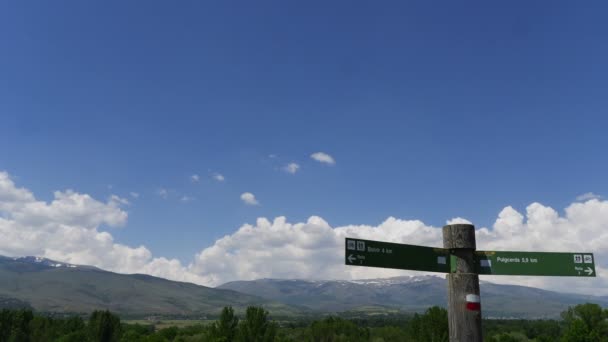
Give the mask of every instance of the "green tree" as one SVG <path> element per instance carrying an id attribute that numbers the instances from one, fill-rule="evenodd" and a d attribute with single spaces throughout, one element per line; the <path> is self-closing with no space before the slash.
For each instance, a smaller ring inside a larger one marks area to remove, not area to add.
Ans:
<path id="1" fill-rule="evenodd" d="M 122 330 L 121 341 L 128 342 L 134 342 L 145 341 L 147 337 L 153 334 L 155 329 L 154 325 L 130 324 L 122 324 Z"/>
<path id="2" fill-rule="evenodd" d="M 562 337 L 562 341 L 577 342 L 599 342 L 608 341 L 608 312 L 604 310 L 597 304 L 586 303 L 578 305 L 563 312 L 562 317 L 566 326 Z"/>
<path id="3" fill-rule="evenodd" d="M 368 328 L 358 326 L 351 321 L 335 317 L 329 317 L 321 321 L 316 321 L 311 324 L 310 329 L 310 335 L 309 339 L 315 342 L 330 342 L 347 341 L 351 342 L 364 341 L 369 341 L 370 337 L 370 333 Z"/>
<path id="4" fill-rule="evenodd" d="M 494 341 L 499 342 L 517 342 L 528 341 L 528 339 L 524 336 L 517 337 L 512 334 L 506 333 L 502 333 L 494 338 Z"/>
<path id="5" fill-rule="evenodd" d="M 213 323 L 210 329 L 210 334 L 212 339 L 219 340 L 223 340 L 229 342 L 234 341 L 237 331 L 239 320 L 235 315 L 232 307 L 228 306 L 223 308 L 219 320 Z"/>
<path id="6" fill-rule="evenodd" d="M 114 342 L 120 340 L 122 329 L 120 321 L 120 318 L 106 310 L 107 311 L 94 311 L 90 317 L 88 327 L 90 339 L 95 342 Z"/>
<path id="7" fill-rule="evenodd" d="M 408 325 L 408 333 L 411 339 L 418 341 L 441 342 L 448 341 L 449 337 L 448 319 L 447 312 L 448 311 L 443 308 L 435 306 L 430 308 L 422 315 L 415 314 L 413 318 Z"/>
<path id="8" fill-rule="evenodd" d="M 177 327 L 173 326 L 171 327 L 165 328 L 158 331 L 156 334 L 161 337 L 169 341 L 173 341 L 178 334 L 179 330 Z"/>
<path id="9" fill-rule="evenodd" d="M 63 331 L 70 332 L 75 332 L 82 331 L 84 330 L 86 325 L 85 324 L 84 320 L 80 317 L 76 316 L 73 316 L 67 319 L 63 320 L 62 321 L 62 327 Z"/>
<path id="10" fill-rule="evenodd" d="M 268 312 L 261 307 L 254 307 L 252 306 L 247 308 L 245 318 L 239 325 L 239 327 L 236 340 L 244 342 L 266 342 L 274 340 L 277 332 L 277 326 L 275 323 L 268 320 Z"/>
<path id="11" fill-rule="evenodd" d="M 58 324 L 48 317 L 36 316 L 30 321 L 30 332 L 31 330 L 30 341 L 33 342 L 44 342 L 49 341 L 55 338 L 57 336 L 53 336 L 55 331 L 55 326 Z"/>
<path id="12" fill-rule="evenodd" d="M 384 327 L 373 328 L 371 332 L 372 337 L 373 337 L 372 341 L 393 342 L 400 342 L 409 341 L 408 336 L 402 328 L 393 326 L 382 326 Z"/>
<path id="13" fill-rule="evenodd" d="M 60 337 L 55 341 L 57 342 L 80 342 L 87 341 L 87 335 L 85 330 L 83 328 L 83 330 L 72 332 Z"/>
<path id="14" fill-rule="evenodd" d="M 8 339 L 9 342 L 18 342 L 25 341 L 29 340 L 30 332 L 29 325 L 33 318 L 33 313 L 29 310 L 14 310 L 12 313 L 10 335 Z"/>

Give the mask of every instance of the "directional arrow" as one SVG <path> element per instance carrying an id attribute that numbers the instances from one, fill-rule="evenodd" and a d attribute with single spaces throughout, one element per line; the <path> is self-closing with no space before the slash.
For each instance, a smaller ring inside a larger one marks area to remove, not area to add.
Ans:
<path id="1" fill-rule="evenodd" d="M 449 250 L 440 248 L 403 244 L 350 238 L 346 238 L 344 248 L 345 252 L 344 257 L 344 264 L 350 266 L 373 267 L 389 268 L 407 270 L 416 270 L 430 272 L 435 272 L 450 273 L 450 265 Z"/>
<path id="2" fill-rule="evenodd" d="M 567 252 L 533 252 L 511 251 L 476 251 L 476 255 L 478 259 L 477 268 L 478 273 L 484 275 L 519 275 L 542 276 L 565 276 L 588 277 L 596 277 L 597 275 L 593 261 L 593 254 L 584 252 L 573 253 Z"/>

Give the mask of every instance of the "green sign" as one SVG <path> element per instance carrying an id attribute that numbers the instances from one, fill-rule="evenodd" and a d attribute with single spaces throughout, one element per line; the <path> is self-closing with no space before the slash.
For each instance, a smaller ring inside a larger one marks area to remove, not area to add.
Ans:
<path id="1" fill-rule="evenodd" d="M 476 251 L 476 257 L 477 273 L 481 275 L 519 275 L 542 276 L 571 276 L 592 277 L 596 276 L 595 270 L 594 257 L 592 253 L 563 253 L 541 252 L 523 252 L 501 251 Z"/>
<path id="2" fill-rule="evenodd" d="M 388 268 L 434 272 L 442 272 L 447 273 L 450 271 L 449 262 L 450 262 L 449 251 L 445 249 L 413 245 L 391 243 L 351 238 L 346 238 L 345 245 L 345 265 Z"/>

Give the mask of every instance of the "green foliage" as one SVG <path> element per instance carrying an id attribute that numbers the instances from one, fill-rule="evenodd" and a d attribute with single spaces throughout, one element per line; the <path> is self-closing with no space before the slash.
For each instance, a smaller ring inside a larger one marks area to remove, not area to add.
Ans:
<path id="1" fill-rule="evenodd" d="M 309 340 L 317 342 L 327 342 L 350 341 L 356 342 L 359 341 L 369 341 L 370 337 L 370 332 L 368 328 L 363 328 L 358 326 L 351 321 L 350 321 L 335 317 L 330 317 L 320 321 L 316 321 L 311 324 Z"/>
<path id="2" fill-rule="evenodd" d="M 608 341 L 608 311 L 602 309 L 599 305 L 588 303 L 575 306 L 562 313 L 562 317 L 565 324 L 565 329 L 562 337 L 562 341 L 582 342 L 597 342 Z"/>
<path id="3" fill-rule="evenodd" d="M 448 341 L 449 337 L 448 319 L 447 310 L 440 307 L 435 306 L 430 308 L 422 315 L 415 314 L 408 327 L 408 332 L 411 339 L 416 340 L 434 342 L 441 342 Z"/>
<path id="4" fill-rule="evenodd" d="M 122 329 L 120 322 L 120 318 L 106 310 L 104 311 L 94 311 L 90 317 L 88 325 L 89 337 L 93 342 L 116 342 L 120 340 Z"/>
<path id="5" fill-rule="evenodd" d="M 30 333 L 29 323 L 33 318 L 33 313 L 29 310 L 9 310 L 5 309 L 0 312 L 0 341 L 26 341 Z"/>
<path id="6" fill-rule="evenodd" d="M 410 339 L 406 332 L 403 328 L 399 327 L 391 326 L 383 326 L 385 327 L 372 328 L 371 331 L 372 341 L 377 342 L 398 342 L 409 341 Z"/>
<path id="7" fill-rule="evenodd" d="M 171 327 L 162 329 L 157 332 L 157 335 L 169 341 L 173 341 L 177 335 L 179 331 L 180 330 L 176 327 L 175 326 Z"/>
<path id="8" fill-rule="evenodd" d="M 500 334 L 489 339 L 487 339 L 491 342 L 525 342 L 529 341 L 527 337 L 522 334 L 518 333 L 502 333 Z"/>
<path id="9" fill-rule="evenodd" d="M 562 329 L 562 324 L 555 320 L 507 320 L 485 319 L 482 325 L 483 331 L 483 335 L 487 341 L 494 342 L 515 337 L 519 341 L 526 341 L 530 340 L 536 342 L 552 342 L 559 341 Z"/>
<path id="10" fill-rule="evenodd" d="M 0 310 L 0 342 L 44 342 L 48 341 L 71 342 L 121 341 L 126 342 L 194 342 L 206 341 L 217 342 L 279 342 L 296 341 L 321 342 L 366 341 L 377 342 L 448 341 L 447 310 L 437 307 L 430 308 L 423 314 L 417 314 L 409 319 L 378 315 L 372 318 L 351 320 L 338 317 L 328 317 L 320 320 L 283 322 L 281 327 L 270 319 L 266 310 L 260 307 L 249 307 L 240 322 L 232 307 L 225 307 L 217 321 L 209 325 L 201 323 L 180 328 L 174 326 L 158 330 L 153 325 L 131 324 L 122 324 L 117 316 L 107 311 L 95 311 L 90 315 L 88 325 L 79 317 L 57 318 L 36 314 L 29 310 Z M 562 314 L 563 320 L 484 320 L 483 324 L 485 340 L 491 342 L 512 342 L 516 341 L 537 342 L 561 341 L 584 342 L 608 342 L 608 311 L 595 304 L 583 304 L 570 308 Z"/>
<path id="11" fill-rule="evenodd" d="M 277 324 L 268 320 L 268 312 L 260 307 L 251 306 L 247 308 L 245 319 L 239 324 L 236 341 L 243 342 L 263 342 L 274 341 L 277 331 Z"/>
<path id="12" fill-rule="evenodd" d="M 128 324 L 122 324 L 122 332 L 121 341 L 128 342 L 141 342 L 146 341 L 147 336 L 154 334 L 154 325 Z"/>
<path id="13" fill-rule="evenodd" d="M 237 331 L 239 320 L 235 315 L 232 307 L 228 306 L 223 309 L 220 315 L 220 319 L 211 325 L 210 332 L 210 337 L 215 340 L 220 341 L 225 341 L 230 342 L 234 341 Z"/>
<path id="14" fill-rule="evenodd" d="M 60 337 L 55 341 L 59 342 L 80 342 L 87 341 L 87 335 L 85 331 L 81 330 L 82 331 L 77 331 L 69 333 Z"/>

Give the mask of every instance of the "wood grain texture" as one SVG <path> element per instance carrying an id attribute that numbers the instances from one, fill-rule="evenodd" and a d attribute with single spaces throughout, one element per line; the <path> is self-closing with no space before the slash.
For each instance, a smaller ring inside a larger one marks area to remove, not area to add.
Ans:
<path id="1" fill-rule="evenodd" d="M 468 310 L 466 306 L 466 295 L 471 294 L 480 295 L 479 280 L 478 276 L 475 272 L 475 259 L 474 255 L 476 246 L 475 237 L 475 230 L 473 225 L 463 224 L 458 224 L 454 225 L 448 225 L 443 227 L 443 234 L 444 248 L 450 249 L 451 254 L 452 272 L 447 275 L 448 284 L 448 318 L 451 342 L 481 342 L 483 339 L 481 325 L 481 310 L 478 311 Z"/>

